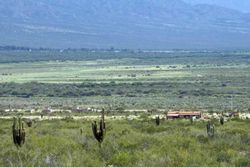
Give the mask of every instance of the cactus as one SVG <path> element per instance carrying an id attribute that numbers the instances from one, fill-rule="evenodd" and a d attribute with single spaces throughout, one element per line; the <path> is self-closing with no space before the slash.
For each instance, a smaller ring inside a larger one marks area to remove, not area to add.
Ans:
<path id="1" fill-rule="evenodd" d="M 165 112 L 166 120 L 168 120 L 168 111 Z"/>
<path id="2" fill-rule="evenodd" d="M 99 126 L 99 130 L 98 130 L 96 121 L 95 120 L 92 124 L 92 129 L 94 136 L 99 143 L 101 144 L 104 138 L 106 128 L 105 126 L 104 113 L 104 109 L 102 109 L 102 115 Z"/>
<path id="3" fill-rule="evenodd" d="M 209 121 L 207 124 L 207 131 L 208 137 L 214 137 L 214 130 L 215 128 L 213 124 Z"/>
<path id="4" fill-rule="evenodd" d="M 30 119 L 26 120 L 26 123 L 28 127 L 32 127 L 33 122 L 31 121 L 33 120 Z"/>
<path id="5" fill-rule="evenodd" d="M 192 125 L 194 121 L 194 117 L 190 117 L 190 122 Z"/>
<path id="6" fill-rule="evenodd" d="M 224 117 L 222 115 L 220 118 L 220 124 L 223 125 L 224 123 Z"/>
<path id="7" fill-rule="evenodd" d="M 13 136 L 13 141 L 15 145 L 20 147 L 24 144 L 25 140 L 25 133 L 24 124 L 19 116 L 18 120 L 18 124 L 17 126 L 17 121 L 16 117 L 14 117 L 13 122 L 12 130 Z"/>
<path id="8" fill-rule="evenodd" d="M 155 120 L 156 121 L 156 125 L 159 126 L 160 124 L 160 117 L 158 115 Z"/>

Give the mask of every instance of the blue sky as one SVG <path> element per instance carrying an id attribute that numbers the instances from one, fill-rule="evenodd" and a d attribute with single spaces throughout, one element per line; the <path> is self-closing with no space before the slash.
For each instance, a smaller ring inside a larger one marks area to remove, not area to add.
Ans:
<path id="1" fill-rule="evenodd" d="M 250 0 L 183 0 L 186 2 L 190 2 L 194 4 L 204 3 L 211 4 L 219 5 L 220 6 L 229 8 L 241 11 L 242 12 L 246 12 L 250 13 Z"/>

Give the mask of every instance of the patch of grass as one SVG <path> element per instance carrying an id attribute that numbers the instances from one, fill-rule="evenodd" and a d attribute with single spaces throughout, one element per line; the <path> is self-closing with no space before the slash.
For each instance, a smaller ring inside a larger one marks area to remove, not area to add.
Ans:
<path id="1" fill-rule="evenodd" d="M 249 122 L 245 121 L 234 121 L 226 122 L 224 126 L 217 127 L 215 138 L 208 138 L 206 132 L 205 123 L 201 122 L 196 122 L 192 126 L 188 120 L 162 121 L 160 126 L 156 126 L 152 121 L 128 121 L 124 120 L 118 121 L 107 121 L 107 132 L 101 147 L 100 148 L 97 142 L 92 135 L 91 122 L 80 120 L 76 121 L 58 120 L 37 122 L 32 128 L 26 128 L 26 141 L 22 148 L 17 149 L 12 142 L 11 133 L 11 121 L 5 120 L 1 120 L 0 129 L 0 158 L 1 156 L 0 166 L 62 166 L 66 165 L 77 166 L 87 165 L 95 167 L 109 165 L 122 167 L 143 166 L 171 166 L 169 167 L 184 166 L 248 166 L 249 162 L 250 148 L 248 142 L 242 142 L 241 137 L 248 139 L 250 135 L 248 130 L 249 126 Z M 244 130 L 244 134 L 233 135 L 236 128 Z M 83 134 L 80 134 L 80 128 L 83 128 Z"/>

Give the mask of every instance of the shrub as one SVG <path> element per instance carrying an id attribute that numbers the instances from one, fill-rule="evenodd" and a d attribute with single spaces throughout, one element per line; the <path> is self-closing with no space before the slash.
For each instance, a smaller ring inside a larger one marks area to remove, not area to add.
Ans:
<path id="1" fill-rule="evenodd" d="M 219 152 L 217 155 L 217 161 L 220 162 L 225 162 L 230 163 L 231 159 L 231 156 L 230 155 L 223 151 L 224 152 Z"/>
<path id="2" fill-rule="evenodd" d="M 130 166 L 135 163 L 136 159 L 136 156 L 131 153 L 127 152 L 122 152 L 115 154 L 112 159 L 111 162 L 111 164 L 114 164 L 115 166 L 124 167 Z"/>
<path id="3" fill-rule="evenodd" d="M 236 163 L 236 167 L 249 167 L 250 165 L 250 158 L 240 158 Z"/>

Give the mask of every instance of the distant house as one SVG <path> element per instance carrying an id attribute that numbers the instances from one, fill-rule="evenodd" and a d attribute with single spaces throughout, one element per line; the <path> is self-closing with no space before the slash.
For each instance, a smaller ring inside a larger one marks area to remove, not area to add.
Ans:
<path id="1" fill-rule="evenodd" d="M 79 113 L 84 112 L 88 112 L 88 109 L 84 108 L 76 107 L 72 109 L 72 112 L 78 112 Z"/>
<path id="2" fill-rule="evenodd" d="M 240 113 L 238 112 L 227 112 L 222 114 L 224 115 L 222 116 L 231 117 L 239 117 L 240 115 Z"/>
<path id="3" fill-rule="evenodd" d="M 49 107 L 45 107 L 42 111 L 42 113 L 51 113 L 52 111 L 53 110 Z"/>
<path id="4" fill-rule="evenodd" d="M 201 118 L 201 112 L 170 112 L 166 113 L 166 115 L 167 119 L 171 119 L 184 118 L 190 118 L 194 117 L 198 118 L 196 119 Z"/>

